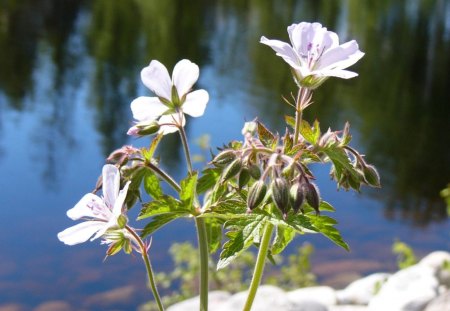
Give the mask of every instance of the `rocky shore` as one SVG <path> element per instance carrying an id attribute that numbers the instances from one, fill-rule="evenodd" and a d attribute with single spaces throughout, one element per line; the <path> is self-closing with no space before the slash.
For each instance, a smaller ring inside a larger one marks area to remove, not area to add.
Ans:
<path id="1" fill-rule="evenodd" d="M 253 306 L 252 311 L 381 311 L 450 311 L 450 253 L 446 251 L 436 251 L 426 256 L 418 263 L 393 274 L 387 273 L 375 273 L 355 281 L 342 289 L 336 289 L 326 286 L 320 286 L 304 288 L 291 291 L 286 291 L 274 286 L 264 285 L 260 286 Z M 210 292 L 209 303 L 209 310 L 214 311 L 227 311 L 242 310 L 247 295 L 246 291 L 233 294 L 221 291 Z M 194 297 L 171 306 L 166 311 L 199 310 L 199 297 Z"/>

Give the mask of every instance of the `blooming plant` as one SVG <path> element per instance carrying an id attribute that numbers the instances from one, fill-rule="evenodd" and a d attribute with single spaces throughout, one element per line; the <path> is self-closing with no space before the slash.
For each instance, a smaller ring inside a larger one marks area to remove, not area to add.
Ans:
<path id="1" fill-rule="evenodd" d="M 345 249 L 349 248 L 335 227 L 336 221 L 327 214 L 334 211 L 332 205 L 322 199 L 313 174 L 309 168 L 312 163 L 331 163 L 330 175 L 336 181 L 339 188 L 359 190 L 362 185 L 380 187 L 380 179 L 374 166 L 368 164 L 362 155 L 349 145 L 351 139 L 348 122 L 342 131 L 328 130 L 322 134 L 318 120 L 311 124 L 302 119 L 302 111 L 311 105 L 312 92 L 330 77 L 351 78 L 358 75 L 344 69 L 358 61 L 363 55 L 355 41 L 339 44 L 338 36 L 317 23 L 303 23 L 288 26 L 291 44 L 262 37 L 260 42 L 271 47 L 289 64 L 298 87 L 297 95 L 292 106 L 296 108 L 292 116 L 286 116 L 287 129 L 284 134 L 273 133 L 260 120 L 244 123 L 242 141 L 231 141 L 218 151 L 209 164 L 200 172 L 193 170 L 189 146 L 184 127 L 186 121 L 184 113 L 196 118 L 203 115 L 210 96 L 205 90 L 190 91 L 199 76 L 199 67 L 188 60 L 182 60 L 176 64 L 171 78 L 165 66 L 154 59 L 141 73 L 142 82 L 154 93 L 156 97 L 139 97 L 130 104 L 136 123 L 128 131 L 128 135 L 139 136 L 154 135 L 149 148 L 138 149 L 131 146 L 125 146 L 113 152 L 106 160 L 110 163 L 104 166 L 102 183 L 103 197 L 88 193 L 67 215 L 74 220 L 88 218 L 84 222 L 63 231 L 57 235 L 62 242 L 71 245 L 98 238 L 110 245 L 106 255 L 114 255 L 122 249 L 127 253 L 138 251 L 144 260 L 153 294 L 160 310 L 164 309 L 156 287 L 148 254 L 149 244 L 143 241 L 155 231 L 180 217 L 194 218 L 197 227 L 200 264 L 200 310 L 208 310 L 208 254 L 220 251 L 217 269 L 226 268 L 232 261 L 253 245 L 259 248 L 252 280 L 243 310 L 250 310 L 263 274 L 265 261 L 273 255 L 281 253 L 297 234 L 320 233 Z M 155 155 L 159 143 L 165 135 L 179 131 L 187 163 L 187 171 L 184 179 L 177 181 L 164 171 Z M 140 209 L 138 219 L 147 221 L 140 231 L 128 225 L 126 211 L 134 206 L 139 199 Z M 160 182 L 166 182 L 178 194 L 174 196 L 164 192 Z M 141 202 L 140 187 L 152 198 L 149 202 Z"/>

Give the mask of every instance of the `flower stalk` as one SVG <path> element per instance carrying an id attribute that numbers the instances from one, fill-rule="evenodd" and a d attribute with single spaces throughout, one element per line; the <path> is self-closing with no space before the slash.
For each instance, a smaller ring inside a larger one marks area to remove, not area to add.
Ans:
<path id="1" fill-rule="evenodd" d="M 274 225 L 267 221 L 264 231 L 258 253 L 255 267 L 248 294 L 247 299 L 244 306 L 243 311 L 250 311 L 256 295 L 257 290 L 261 282 L 262 277 L 265 265 L 266 258 L 268 253 L 270 240 L 274 229 Z"/>

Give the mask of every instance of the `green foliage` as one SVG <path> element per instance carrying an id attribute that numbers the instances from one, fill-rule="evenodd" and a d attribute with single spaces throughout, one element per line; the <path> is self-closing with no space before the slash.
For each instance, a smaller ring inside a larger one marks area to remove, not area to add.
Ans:
<path id="1" fill-rule="evenodd" d="M 440 194 L 443 199 L 445 200 L 447 207 L 447 213 L 449 216 L 450 218 L 450 182 L 445 189 L 441 190 Z"/>
<path id="2" fill-rule="evenodd" d="M 396 240 L 393 244 L 392 249 L 393 253 L 397 255 L 397 264 L 399 269 L 403 269 L 413 265 L 417 263 L 417 259 L 411 247 L 405 243 L 398 240 Z"/>
<path id="3" fill-rule="evenodd" d="M 320 123 L 316 120 L 312 127 L 307 121 L 303 120 L 302 119 L 300 131 L 301 135 L 305 138 L 305 140 L 309 142 L 310 144 L 315 145 L 317 144 L 321 134 L 319 124 Z"/>

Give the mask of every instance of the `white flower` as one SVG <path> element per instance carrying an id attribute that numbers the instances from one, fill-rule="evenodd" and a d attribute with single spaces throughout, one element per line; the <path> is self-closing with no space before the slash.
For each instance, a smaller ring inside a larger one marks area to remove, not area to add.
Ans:
<path id="1" fill-rule="evenodd" d="M 171 133 L 177 131 L 179 127 L 185 125 L 185 120 L 184 113 L 194 117 L 202 116 L 209 98 L 207 91 L 203 90 L 190 91 L 192 87 L 198 79 L 199 75 L 199 67 L 187 59 L 183 59 L 176 64 L 173 71 L 171 79 L 165 66 L 156 60 L 152 60 L 149 65 L 141 71 L 141 77 L 143 84 L 151 90 L 158 97 L 148 97 L 142 96 L 135 99 L 131 104 L 131 108 L 134 118 L 138 122 L 128 130 L 128 135 L 139 135 L 139 130 L 157 121 L 160 126 L 159 131 L 165 134 Z"/>
<path id="2" fill-rule="evenodd" d="M 354 40 L 339 45 L 339 39 L 336 33 L 329 31 L 319 23 L 309 23 L 303 22 L 298 24 L 293 24 L 287 28 L 292 45 L 278 40 L 270 40 L 262 36 L 260 42 L 269 46 L 292 67 L 295 79 L 300 86 L 307 87 L 312 89 L 317 87 L 329 77 L 337 77 L 347 79 L 357 76 L 358 74 L 344 69 L 352 65 L 365 55 L 360 51 L 357 42 Z"/>
<path id="3" fill-rule="evenodd" d="M 119 228 L 118 220 L 123 214 L 123 207 L 130 181 L 128 182 L 120 192 L 120 174 L 118 168 L 113 165 L 108 164 L 103 166 L 102 174 L 103 180 L 103 198 L 91 193 L 86 194 L 73 208 L 67 211 L 67 216 L 73 220 L 86 219 L 86 221 L 66 229 L 58 234 L 58 239 L 68 245 L 73 245 L 85 242 L 89 239 L 94 240 L 104 235 L 108 229 Z"/>

